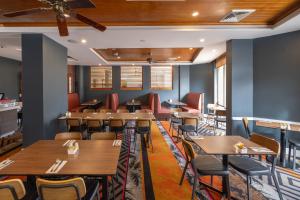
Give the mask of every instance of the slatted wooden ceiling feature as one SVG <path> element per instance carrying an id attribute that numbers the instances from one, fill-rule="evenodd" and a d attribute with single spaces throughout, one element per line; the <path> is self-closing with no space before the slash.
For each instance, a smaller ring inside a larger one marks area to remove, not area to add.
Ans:
<path id="1" fill-rule="evenodd" d="M 172 61 L 181 62 L 193 62 L 196 57 L 197 57 L 201 50 L 201 48 L 119 48 L 117 49 L 95 49 L 93 50 L 106 60 L 112 62 L 120 61 L 127 62 L 133 62 L 135 61 L 146 62 L 149 57 L 151 57 L 153 61 L 158 62 L 174 62 Z"/>
<path id="2" fill-rule="evenodd" d="M 274 24 L 294 11 L 300 8 L 300 0 L 211 0 L 199 0 L 173 1 L 136 1 L 114 0 L 92 0 L 97 8 L 89 9 L 78 9 L 79 12 L 90 18 L 106 25 L 146 25 L 150 26 L 155 25 L 221 25 L 220 20 L 233 9 L 256 9 L 255 13 L 238 23 L 238 24 L 265 25 L 270 25 Z M 13 18 L 6 18 L 0 15 L 0 23 L 6 26 L 55 26 L 55 16 L 51 12 L 40 14 L 34 14 L 29 16 Z M 1 13 L 44 6 L 36 0 L 10 0 L 8 1 L 0 1 Z M 69 25 L 84 25 L 73 19 L 68 19 Z M 196 18 L 191 15 L 193 11 L 198 11 L 199 14 Z"/>

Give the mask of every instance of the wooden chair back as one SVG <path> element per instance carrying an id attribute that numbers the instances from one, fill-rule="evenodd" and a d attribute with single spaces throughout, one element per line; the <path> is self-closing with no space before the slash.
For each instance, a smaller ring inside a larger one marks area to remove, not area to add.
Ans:
<path id="1" fill-rule="evenodd" d="M 189 142 L 184 139 L 182 139 L 182 143 L 186 157 L 187 161 L 190 162 L 194 159 L 196 154 L 195 153 L 193 148 L 190 142 Z"/>
<path id="2" fill-rule="evenodd" d="M 119 109 L 118 108 L 117 113 L 129 113 L 129 110 L 125 109 Z"/>
<path id="3" fill-rule="evenodd" d="M 137 120 L 136 123 L 136 127 L 139 128 L 150 128 L 151 126 L 152 121 L 150 120 Z"/>
<path id="4" fill-rule="evenodd" d="M 110 109 L 106 109 L 100 108 L 102 109 L 98 109 L 97 112 L 102 113 L 110 113 L 113 111 Z"/>
<path id="5" fill-rule="evenodd" d="M 81 132 L 60 132 L 62 133 L 57 133 L 55 136 L 55 140 L 82 140 L 82 136 Z"/>
<path id="6" fill-rule="evenodd" d="M 115 140 L 116 138 L 116 134 L 112 132 L 96 132 L 91 135 L 91 140 Z"/>
<path id="7" fill-rule="evenodd" d="M 191 125 L 197 127 L 198 125 L 198 119 L 196 118 L 183 118 L 183 125 Z"/>
<path id="8" fill-rule="evenodd" d="M 26 195 L 26 191 L 23 182 L 19 179 L 12 179 L 10 180 L 0 181 L 0 199 L 7 200 L 17 200 L 24 199 L 22 198 Z"/>
<path id="9" fill-rule="evenodd" d="M 101 128 L 103 124 L 103 121 L 102 120 L 92 119 L 88 119 L 87 122 L 87 127 L 90 128 Z"/>
<path id="10" fill-rule="evenodd" d="M 109 122 L 109 127 L 123 127 L 124 125 L 124 121 L 121 119 L 110 119 Z"/>
<path id="11" fill-rule="evenodd" d="M 242 119 L 243 125 L 247 135 L 248 135 L 249 138 L 251 135 L 249 127 L 249 123 L 248 118 L 244 117 Z"/>
<path id="12" fill-rule="evenodd" d="M 94 113 L 95 111 L 95 109 L 85 109 L 84 108 L 83 113 Z"/>
<path id="13" fill-rule="evenodd" d="M 81 178 L 75 178 L 67 180 L 58 181 L 48 180 L 47 180 L 39 178 L 36 180 L 36 184 L 38 192 L 38 193 L 42 200 L 75 200 L 83 198 L 86 194 L 86 188 L 84 180 Z"/>
<path id="14" fill-rule="evenodd" d="M 82 123 L 82 122 L 81 118 L 67 118 L 66 121 L 68 127 L 80 127 Z"/>
<path id="15" fill-rule="evenodd" d="M 223 117 L 226 117 L 226 110 L 216 110 L 215 113 L 215 115 L 221 117 L 219 116 Z"/>
<path id="16" fill-rule="evenodd" d="M 250 140 L 255 143 L 267 148 L 271 150 L 276 153 L 277 157 L 279 155 L 280 151 L 280 146 L 279 142 L 278 142 L 275 140 L 271 138 L 267 137 L 254 133 L 251 136 Z"/>

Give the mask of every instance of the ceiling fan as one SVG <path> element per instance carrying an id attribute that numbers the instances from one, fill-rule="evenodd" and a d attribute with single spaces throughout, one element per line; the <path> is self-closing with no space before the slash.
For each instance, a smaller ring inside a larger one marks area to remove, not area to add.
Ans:
<path id="1" fill-rule="evenodd" d="M 89 0 L 38 0 L 38 1 L 47 5 L 47 7 L 42 7 L 29 9 L 6 13 L 2 16 L 9 17 L 14 17 L 33 14 L 36 13 L 40 13 L 49 11 L 53 11 L 56 15 L 56 19 L 59 32 L 60 36 L 67 36 L 69 35 L 66 18 L 71 17 L 75 18 L 80 21 L 97 29 L 103 32 L 104 31 L 106 30 L 106 27 L 80 14 L 76 13 L 73 9 L 82 8 L 95 8 L 95 5 Z"/>

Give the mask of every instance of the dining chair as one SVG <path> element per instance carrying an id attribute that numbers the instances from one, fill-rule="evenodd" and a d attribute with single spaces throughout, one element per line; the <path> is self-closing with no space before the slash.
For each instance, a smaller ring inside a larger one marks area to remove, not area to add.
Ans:
<path id="1" fill-rule="evenodd" d="M 84 108 L 83 113 L 93 113 L 97 111 L 94 109 L 85 109 Z"/>
<path id="2" fill-rule="evenodd" d="M 245 131 L 249 139 L 251 136 L 251 134 L 249 126 L 249 122 L 247 117 L 243 117 L 242 120 Z"/>
<path id="3" fill-rule="evenodd" d="M 82 133 L 80 132 L 60 132 L 62 133 L 57 133 L 55 136 L 55 140 L 82 140 Z"/>
<path id="4" fill-rule="evenodd" d="M 151 144 L 152 148 L 152 153 L 153 151 L 153 145 L 152 141 L 151 130 L 152 120 L 146 120 L 138 119 L 140 120 L 136 120 L 136 127 L 134 137 L 134 143 L 135 141 L 134 150 L 135 151 L 136 144 L 137 134 L 140 134 L 142 136 L 146 135 L 146 141 L 149 148 L 149 143 Z"/>
<path id="5" fill-rule="evenodd" d="M 289 138 L 288 140 L 289 148 L 288 159 L 288 163 L 290 163 L 291 153 L 292 148 L 293 150 L 293 156 L 292 169 L 295 170 L 296 168 L 296 156 L 297 148 L 299 148 L 300 146 L 300 139 L 298 138 Z"/>
<path id="6" fill-rule="evenodd" d="M 180 108 L 170 108 L 171 114 L 172 114 L 170 118 L 170 120 L 169 133 L 170 131 L 173 138 L 173 134 L 174 126 L 175 124 L 177 127 L 177 132 L 179 131 L 178 128 L 179 124 L 180 125 L 182 124 L 182 120 L 179 118 L 174 116 L 174 113 L 178 112 L 182 112 L 182 109 Z"/>
<path id="7" fill-rule="evenodd" d="M 115 140 L 116 138 L 116 136 L 114 132 L 94 132 L 91 136 L 91 140 Z"/>
<path id="8" fill-rule="evenodd" d="M 216 110 L 215 113 L 214 124 L 215 122 L 214 127 L 214 131 L 216 134 L 216 129 L 220 128 L 219 127 L 219 123 L 225 124 L 226 126 L 226 110 Z M 227 128 L 222 128 L 225 129 Z"/>
<path id="9" fill-rule="evenodd" d="M 86 180 L 86 184 L 83 178 L 77 177 L 79 178 L 74 178 L 66 180 L 58 180 L 60 181 L 49 180 L 38 178 L 37 177 L 36 184 L 38 194 L 41 200 L 79 200 L 83 199 L 92 200 L 96 198 L 99 200 L 100 199 L 99 194 L 99 184 L 98 180 L 95 179 L 91 180 Z"/>
<path id="10" fill-rule="evenodd" d="M 101 108 L 96 110 L 98 111 L 96 112 L 103 113 L 110 113 L 113 111 L 110 109 Z"/>
<path id="11" fill-rule="evenodd" d="M 183 118 L 182 121 L 182 125 L 179 125 L 177 129 L 181 131 L 181 135 L 186 136 L 185 134 L 192 133 L 197 133 L 198 131 L 198 126 L 199 122 L 198 118 Z M 180 133 L 178 130 L 178 138 L 180 138 Z"/>
<path id="12" fill-rule="evenodd" d="M 118 113 L 129 113 L 129 110 L 125 109 L 119 109 L 115 112 Z"/>
<path id="13" fill-rule="evenodd" d="M 182 139 L 182 144 L 186 153 L 187 162 L 186 164 L 184 173 L 181 178 L 180 183 L 181 185 L 188 165 L 190 163 L 195 174 L 194 179 L 192 194 L 192 200 L 196 197 L 195 196 L 196 189 L 199 183 L 202 184 L 199 180 L 200 175 L 201 176 L 211 176 L 211 184 L 210 186 L 213 190 L 213 182 L 212 180 L 213 176 L 220 176 L 224 178 L 225 178 L 227 187 L 226 190 L 227 193 L 230 193 L 229 177 L 229 173 L 228 169 L 224 166 L 222 162 L 214 156 L 208 155 L 200 155 L 196 156 L 194 152 L 193 147 L 190 142 L 189 142 L 183 138 Z M 224 198 L 224 193 L 223 196 Z"/>
<path id="14" fill-rule="evenodd" d="M 95 119 L 87 119 L 86 123 L 87 125 L 87 132 L 89 136 L 94 132 L 97 132 L 102 131 L 103 127 L 103 120 Z"/>
<path id="15" fill-rule="evenodd" d="M 26 194 L 26 191 L 23 182 L 19 179 L 12 179 L 8 180 L 0 181 L 0 199 L 5 200 L 20 200 L 24 198 Z"/>
<path id="16" fill-rule="evenodd" d="M 81 118 L 77 118 L 73 117 L 75 118 L 68 118 L 66 119 L 67 129 L 69 131 L 78 131 L 82 132 L 84 130 L 83 123 L 82 119 Z"/>
<path id="17" fill-rule="evenodd" d="M 246 175 L 247 188 L 247 192 L 248 200 L 251 199 L 250 187 L 251 183 L 251 178 L 254 176 L 261 176 L 266 175 L 271 178 L 272 177 L 280 199 L 283 200 L 283 199 L 275 173 L 276 169 L 275 167 L 277 162 L 277 157 L 279 156 L 280 150 L 280 145 L 276 140 L 254 133 L 251 134 L 250 140 L 255 143 L 267 148 L 275 152 L 275 155 L 271 156 L 272 158 L 272 165 L 270 170 L 269 167 L 264 165 L 259 162 L 255 161 L 253 158 L 244 156 L 230 156 L 229 159 L 229 165 L 234 169 L 241 173 Z"/>
<path id="18" fill-rule="evenodd" d="M 186 157 L 186 163 L 181 177 L 179 185 L 182 185 L 182 181 L 183 182 L 186 171 L 189 164 L 191 164 L 192 160 L 196 157 L 196 155 L 194 151 L 194 150 L 190 144 L 187 140 L 183 139 L 182 141 L 182 145 L 184 149 L 185 159 Z"/>
<path id="19" fill-rule="evenodd" d="M 123 132 L 125 129 L 125 121 L 122 119 L 110 119 L 109 122 L 109 130 L 115 133 L 117 139 L 118 133 L 123 133 Z"/>

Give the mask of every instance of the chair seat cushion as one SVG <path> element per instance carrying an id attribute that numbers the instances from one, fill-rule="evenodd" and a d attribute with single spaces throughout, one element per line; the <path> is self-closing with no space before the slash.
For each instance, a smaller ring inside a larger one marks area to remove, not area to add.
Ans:
<path id="1" fill-rule="evenodd" d="M 300 139 L 294 138 L 290 138 L 288 141 L 289 143 L 295 146 L 300 147 Z"/>
<path id="2" fill-rule="evenodd" d="M 184 107 L 183 105 L 182 110 L 189 113 L 198 113 L 201 111 L 199 110 L 191 107 L 185 106 Z"/>
<path id="3" fill-rule="evenodd" d="M 190 125 L 179 125 L 178 128 L 183 131 L 186 132 L 194 132 L 196 128 L 194 127 L 196 126 Z"/>
<path id="4" fill-rule="evenodd" d="M 258 162 L 250 158 L 242 156 L 230 156 L 229 159 L 229 163 L 233 168 L 242 173 L 247 175 L 252 176 L 265 175 L 270 173 L 270 171 L 268 167 L 264 166 Z"/>
<path id="5" fill-rule="evenodd" d="M 222 162 L 215 157 L 214 156 L 202 155 L 197 157 L 192 161 L 192 164 L 199 174 L 200 175 L 218 175 L 220 176 L 229 175 L 229 172 L 222 163 Z"/>

